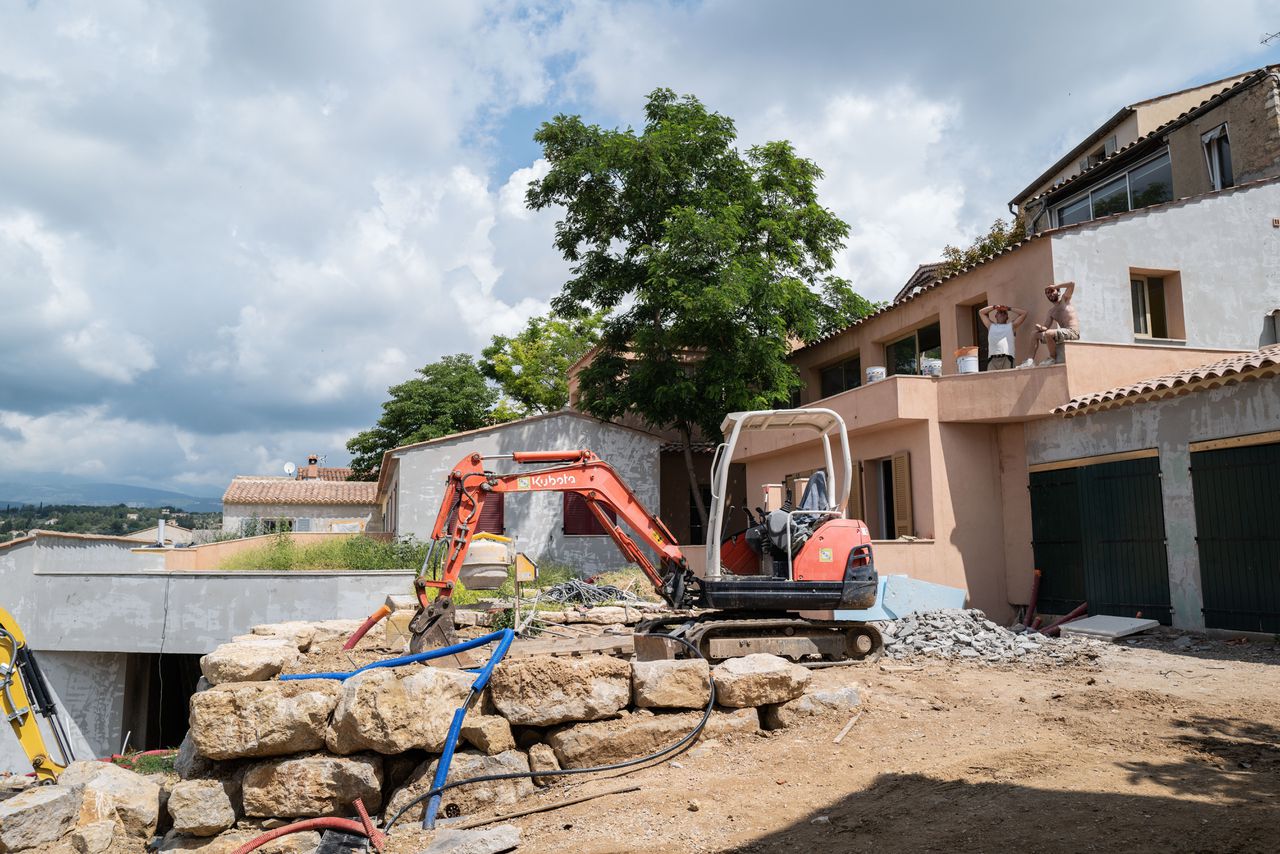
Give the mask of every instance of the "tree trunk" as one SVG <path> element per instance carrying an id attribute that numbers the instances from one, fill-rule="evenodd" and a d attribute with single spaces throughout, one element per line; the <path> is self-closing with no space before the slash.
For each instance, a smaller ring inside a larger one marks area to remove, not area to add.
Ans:
<path id="1" fill-rule="evenodd" d="M 702 523 L 704 538 L 708 533 L 708 519 L 707 510 L 702 497 L 694 462 L 691 444 L 691 426 L 686 423 L 681 425 L 680 429 L 683 440 L 683 452 L 686 468 L 694 503 Z"/>

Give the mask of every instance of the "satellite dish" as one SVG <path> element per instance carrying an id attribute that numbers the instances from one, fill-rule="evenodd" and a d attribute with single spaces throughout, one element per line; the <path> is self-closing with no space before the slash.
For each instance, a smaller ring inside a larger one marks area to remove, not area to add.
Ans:
<path id="1" fill-rule="evenodd" d="M 286 462 L 283 467 L 286 476 L 293 477 L 296 475 L 297 469 L 296 465 L 292 462 Z"/>

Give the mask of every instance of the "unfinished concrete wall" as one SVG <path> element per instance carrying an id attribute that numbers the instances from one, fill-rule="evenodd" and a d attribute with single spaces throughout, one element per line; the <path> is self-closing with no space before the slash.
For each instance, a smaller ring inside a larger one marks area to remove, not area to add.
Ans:
<path id="1" fill-rule="evenodd" d="M 429 539 L 440 505 L 446 477 L 456 463 L 467 454 L 501 455 L 519 451 L 590 449 L 611 465 L 649 511 L 661 515 L 659 478 L 660 466 L 658 437 L 565 411 L 549 417 L 530 419 L 402 450 L 398 463 L 398 491 L 395 514 L 397 535 Z M 533 557 L 568 564 L 588 574 L 619 567 L 625 563 L 609 536 L 572 536 L 563 534 L 562 494 L 557 492 L 508 494 L 505 499 L 505 534 L 517 538 L 517 547 Z M 506 460 L 493 460 L 491 470 L 501 473 L 531 470 Z"/>
<path id="2" fill-rule="evenodd" d="M 1280 214 L 1280 182 L 1253 185 L 1067 229 L 1051 237 L 1054 279 L 1077 282 L 1075 297 L 1083 340 L 1135 344 L 1129 273 L 1134 269 L 1179 274 L 1188 346 L 1250 350 L 1269 342 L 1272 333 L 1268 313 L 1280 305 L 1280 228 L 1273 227 L 1272 219 Z"/>
<path id="3" fill-rule="evenodd" d="M 60 718 L 70 738 L 72 752 L 79 760 L 105 757 L 119 751 L 124 734 L 122 728 L 126 683 L 126 654 L 37 651 L 37 657 L 57 702 Z M 0 772 L 27 773 L 32 769 L 16 738 L 6 735 L 0 742 Z M 47 728 L 41 725 L 46 744 L 55 759 L 59 758 L 55 741 Z"/>
<path id="4" fill-rule="evenodd" d="M 1194 629 L 1204 628 L 1203 603 L 1197 547 L 1189 443 L 1280 429 L 1280 379 L 1268 378 L 1072 418 L 1057 418 L 1030 423 L 1026 428 L 1028 461 L 1031 465 L 1155 448 L 1159 451 L 1163 505 L 1174 627 Z"/>

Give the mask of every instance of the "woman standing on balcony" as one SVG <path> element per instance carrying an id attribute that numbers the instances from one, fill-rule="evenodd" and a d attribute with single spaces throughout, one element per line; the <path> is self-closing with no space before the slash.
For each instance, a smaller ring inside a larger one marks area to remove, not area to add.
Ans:
<path id="1" fill-rule="evenodd" d="M 1024 321 L 1029 313 L 1025 310 L 1018 309 L 1003 305 L 990 305 L 980 310 L 979 315 L 989 333 L 988 354 L 986 371 L 1013 369 L 1015 362 L 1015 331 Z"/>

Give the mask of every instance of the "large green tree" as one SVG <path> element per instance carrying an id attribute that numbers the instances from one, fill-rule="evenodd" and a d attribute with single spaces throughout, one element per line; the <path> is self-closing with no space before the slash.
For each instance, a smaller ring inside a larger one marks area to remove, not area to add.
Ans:
<path id="1" fill-rule="evenodd" d="M 532 317 L 522 331 L 514 336 L 494 336 L 491 345 L 483 350 L 479 366 L 483 375 L 495 382 L 512 403 L 517 414 L 523 416 L 558 411 L 569 401 L 568 370 L 596 343 L 602 318 L 600 314 L 586 314 L 573 318 L 564 318 L 553 313 L 545 317 Z"/>
<path id="2" fill-rule="evenodd" d="M 481 427 L 494 421 L 493 411 L 499 394 L 486 380 L 469 354 L 449 355 L 419 369 L 416 377 L 389 388 L 390 399 L 382 404 L 382 414 L 373 428 L 358 433 L 346 443 L 347 450 L 352 453 L 353 480 L 376 479 L 383 453 L 391 448 Z"/>
<path id="3" fill-rule="evenodd" d="M 552 307 L 568 318 L 592 311 L 606 312 L 597 355 L 579 376 L 583 407 L 597 417 L 612 419 L 632 412 L 654 427 L 678 430 L 684 440 L 686 465 L 698 511 L 706 518 L 690 449 L 694 429 L 716 438 L 725 412 L 782 406 L 801 382 L 787 358 L 796 342 L 809 342 L 844 326 L 871 307 L 831 272 L 849 226 L 818 202 L 816 187 L 822 171 L 783 140 L 738 151 L 733 120 L 708 110 L 698 99 L 658 88 L 648 98 L 642 132 L 586 125 L 579 116 L 558 115 L 535 133 L 550 167 L 547 175 L 531 184 L 526 201 L 531 208 L 563 207 L 554 244 L 574 267 Z"/>

